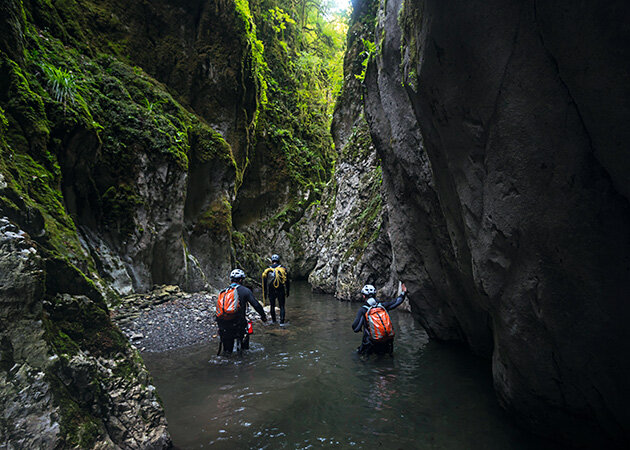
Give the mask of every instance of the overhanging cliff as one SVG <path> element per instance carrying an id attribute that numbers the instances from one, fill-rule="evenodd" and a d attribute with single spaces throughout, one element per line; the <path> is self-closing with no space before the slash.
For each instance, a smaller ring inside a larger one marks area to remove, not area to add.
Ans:
<path id="1" fill-rule="evenodd" d="M 627 172 L 627 122 L 630 117 L 628 81 L 630 41 L 630 7 L 621 2 L 553 3 L 502 1 L 480 2 L 382 1 L 376 42 L 379 50 L 366 75 L 366 110 L 373 138 L 383 162 L 383 177 L 389 196 L 390 233 L 398 274 L 410 286 L 415 313 L 433 338 L 466 342 L 475 351 L 492 357 L 494 383 L 501 403 L 534 431 L 579 445 L 627 445 L 630 434 L 630 418 L 625 402 L 630 392 L 630 335 L 628 330 L 630 279 L 630 215 Z"/>

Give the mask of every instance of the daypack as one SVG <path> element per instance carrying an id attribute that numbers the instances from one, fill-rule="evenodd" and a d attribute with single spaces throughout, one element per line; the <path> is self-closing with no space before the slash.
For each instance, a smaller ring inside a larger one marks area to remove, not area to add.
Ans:
<path id="1" fill-rule="evenodd" d="M 218 319 L 225 320 L 233 320 L 237 315 L 240 306 L 239 301 L 237 286 L 231 286 L 219 292 L 216 308 L 216 315 Z"/>
<path id="2" fill-rule="evenodd" d="M 384 342 L 391 339 L 396 335 L 389 315 L 386 309 L 379 304 L 378 306 L 370 307 L 365 314 L 366 324 L 371 340 L 375 342 Z"/>

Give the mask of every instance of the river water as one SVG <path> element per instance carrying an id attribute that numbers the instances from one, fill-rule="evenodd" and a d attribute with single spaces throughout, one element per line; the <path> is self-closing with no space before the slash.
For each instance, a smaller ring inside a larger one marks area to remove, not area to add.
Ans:
<path id="1" fill-rule="evenodd" d="M 170 431 L 176 447 L 182 449 L 206 448 L 384 448 L 427 449 L 540 449 L 546 445 L 516 428 L 498 405 L 492 389 L 489 362 L 473 357 L 466 350 L 433 343 L 409 314 L 402 311 L 391 311 L 397 334 L 393 356 L 361 358 L 354 352 L 361 339 L 361 334 L 352 332 L 351 324 L 360 305 L 340 302 L 329 296 L 311 293 L 307 284 L 297 284 L 287 302 L 287 322 L 284 326 L 255 323 L 250 349 L 241 357 L 216 357 L 217 346 L 198 346 L 167 353 L 143 355 L 164 403 Z"/>

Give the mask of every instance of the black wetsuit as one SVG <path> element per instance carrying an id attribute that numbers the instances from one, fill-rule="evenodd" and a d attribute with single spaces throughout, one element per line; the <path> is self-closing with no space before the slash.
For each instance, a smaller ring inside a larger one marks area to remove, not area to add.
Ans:
<path id="1" fill-rule="evenodd" d="M 235 339 L 243 339 L 246 334 L 247 320 L 246 315 L 248 302 L 260 316 L 262 320 L 266 322 L 266 314 L 261 304 L 255 299 L 251 290 L 244 286 L 233 283 L 231 286 L 236 285 L 237 289 L 240 307 L 235 318 L 231 320 L 216 319 L 218 326 L 224 352 L 228 354 L 232 353 Z M 248 348 L 248 340 L 246 343 L 242 348 Z"/>
<path id="2" fill-rule="evenodd" d="M 365 315 L 368 310 L 369 305 L 367 303 L 359 309 L 352 326 L 354 332 L 360 332 L 363 328 L 363 337 L 361 345 L 357 350 L 361 354 L 370 355 L 368 354 L 375 353 L 380 354 L 393 352 L 393 338 L 383 343 L 376 343 L 371 340 L 366 322 Z M 395 309 L 404 301 L 406 294 L 402 293 L 397 299 L 386 302 L 381 302 L 380 305 L 388 311 Z"/>
<path id="3" fill-rule="evenodd" d="M 270 309 L 272 321 L 276 322 L 275 304 L 277 299 L 280 309 L 280 323 L 284 323 L 285 319 L 285 299 L 289 296 L 290 288 L 290 283 L 288 273 L 285 269 L 287 276 L 285 284 L 280 283 L 279 287 L 275 288 L 272 281 L 267 282 L 268 274 L 263 281 L 266 285 L 267 296 L 269 300 L 271 308 Z M 277 263 L 273 263 L 270 268 L 284 267 Z"/>

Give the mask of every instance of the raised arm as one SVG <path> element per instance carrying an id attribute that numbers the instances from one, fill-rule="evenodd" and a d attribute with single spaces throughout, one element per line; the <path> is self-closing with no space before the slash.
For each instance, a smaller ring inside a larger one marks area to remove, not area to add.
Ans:
<path id="1" fill-rule="evenodd" d="M 394 309 L 401 305 L 406 297 L 406 291 L 403 291 L 401 295 L 394 300 L 387 302 L 385 302 L 381 303 L 384 308 L 389 311 Z"/>

